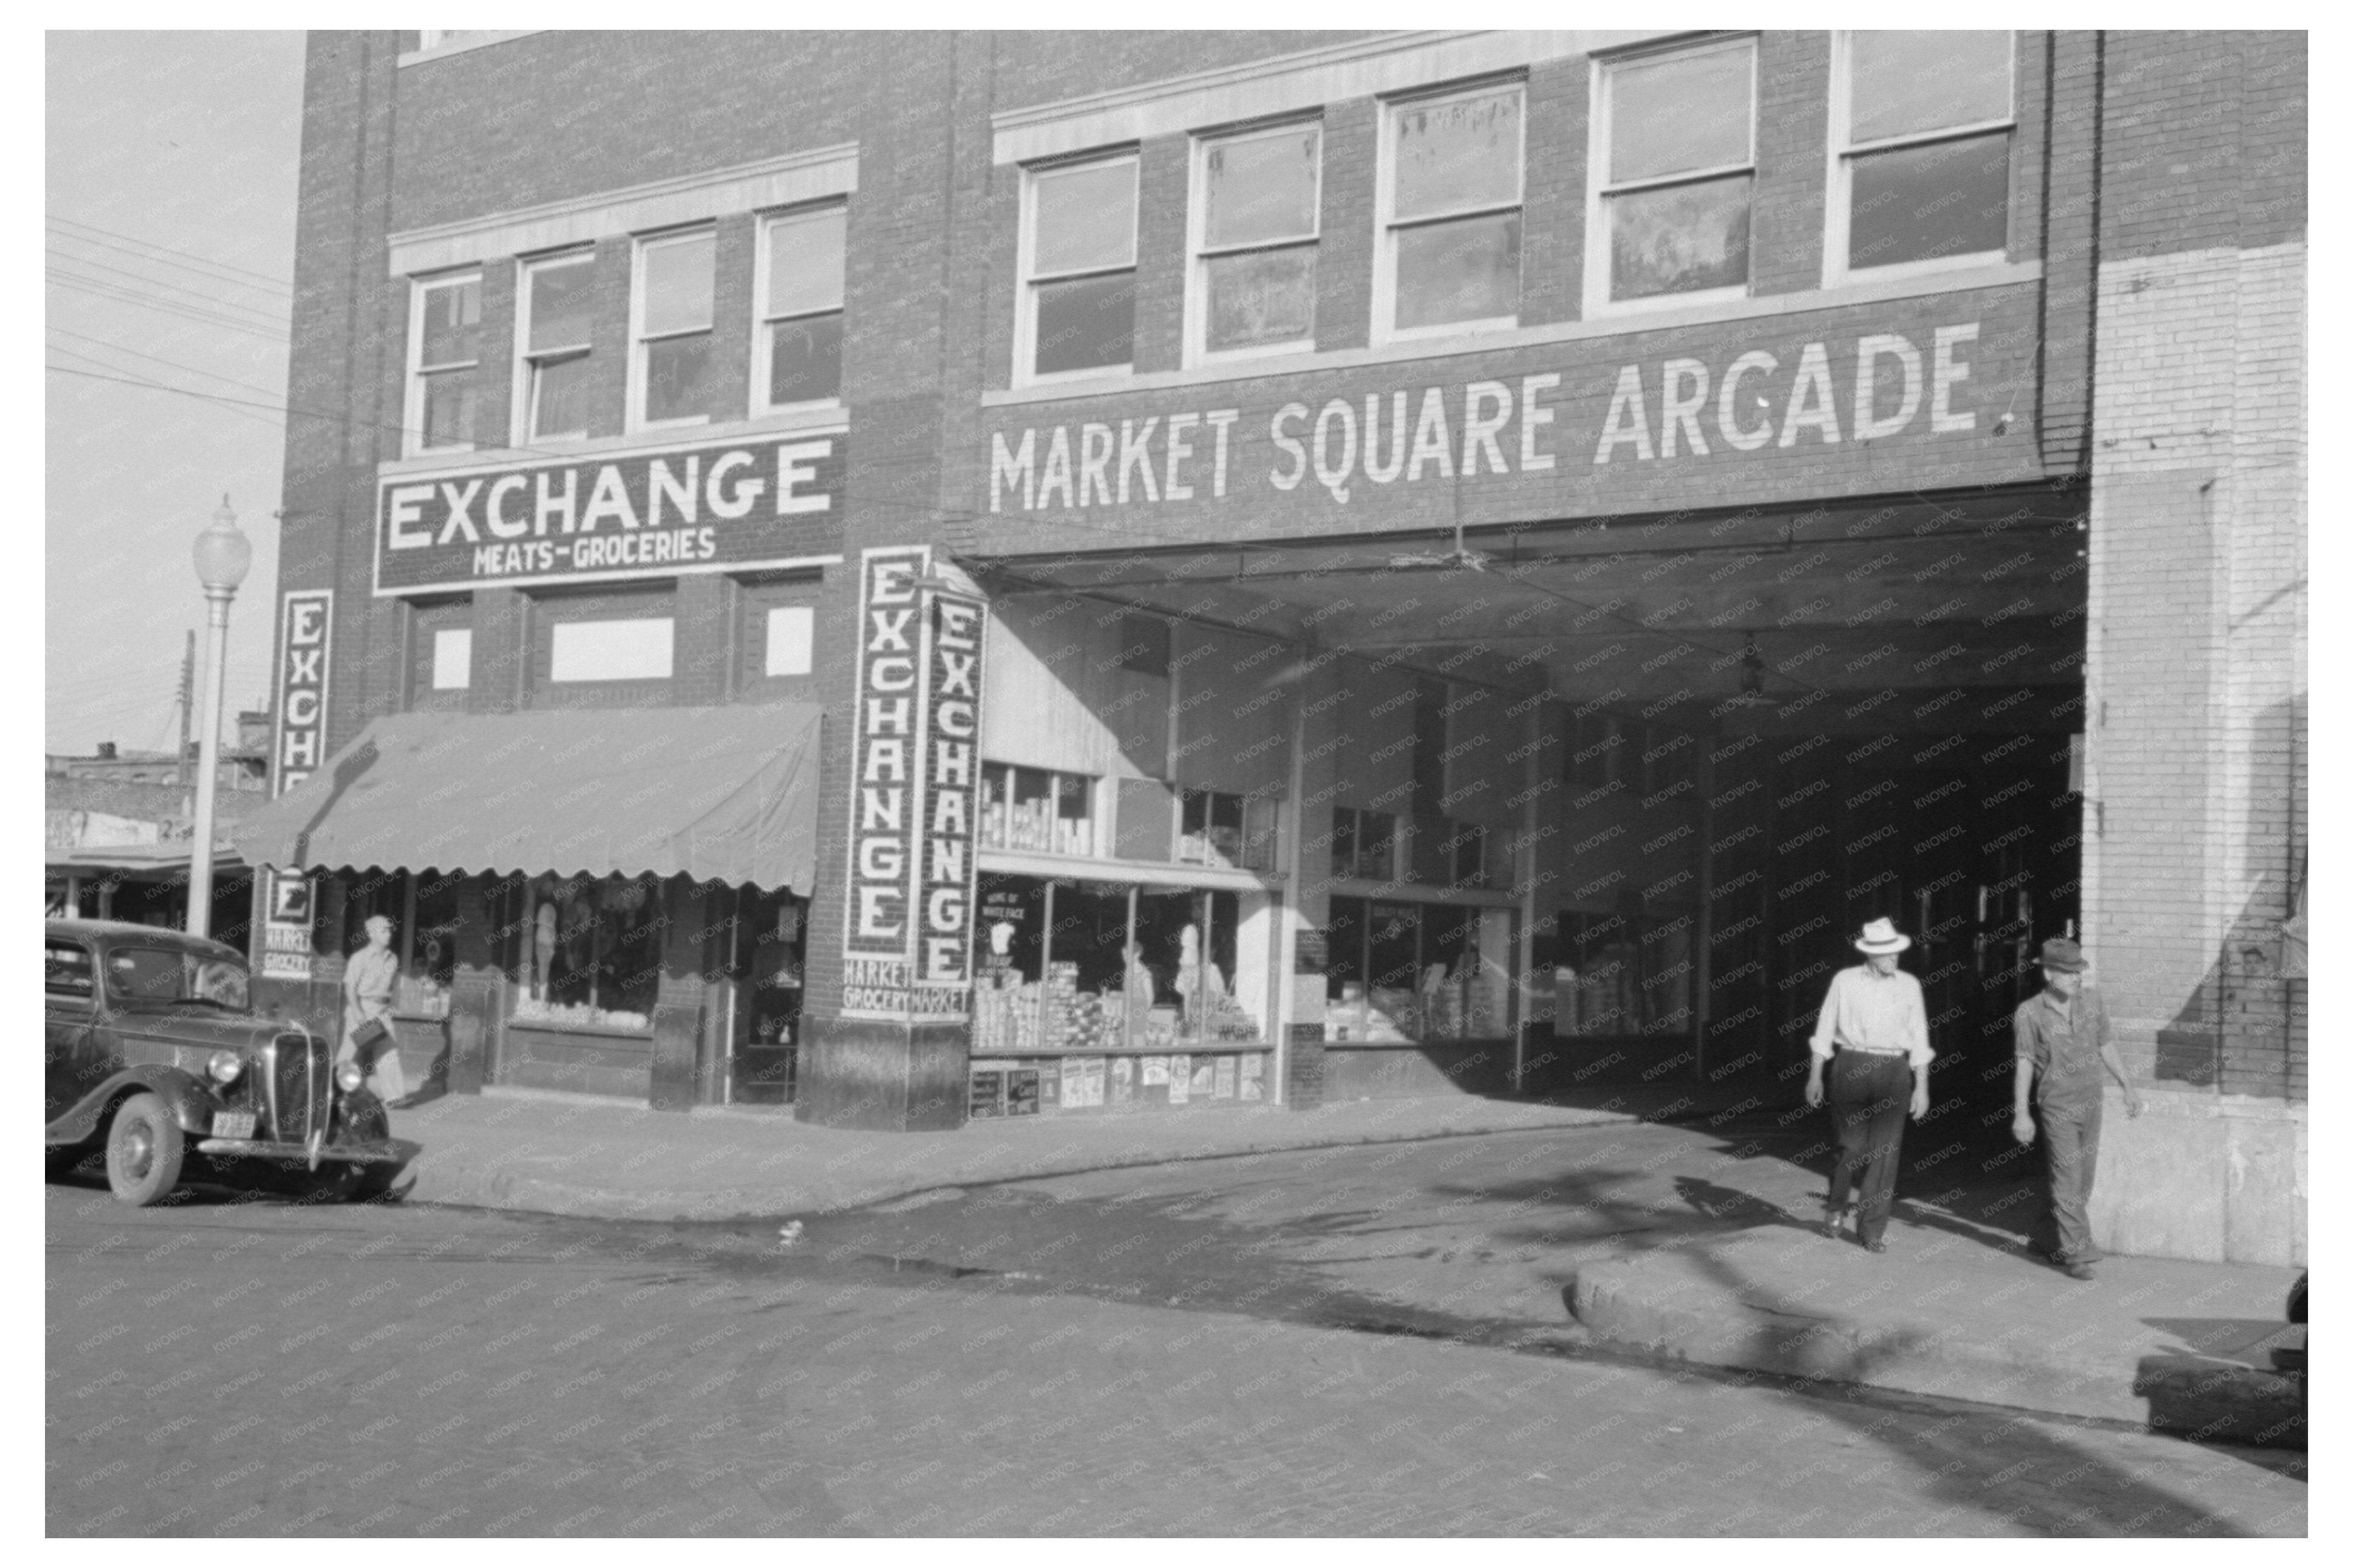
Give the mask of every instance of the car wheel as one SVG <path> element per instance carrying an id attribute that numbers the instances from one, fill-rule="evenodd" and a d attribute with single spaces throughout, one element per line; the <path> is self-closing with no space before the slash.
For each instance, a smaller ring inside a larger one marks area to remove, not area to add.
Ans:
<path id="1" fill-rule="evenodd" d="M 362 1173 L 348 1201 L 353 1202 L 385 1202 L 403 1171 L 403 1166 L 387 1163 L 370 1164 L 361 1168 Z M 406 1191 L 405 1187 L 399 1195 L 405 1195 Z"/>
<path id="2" fill-rule="evenodd" d="M 163 1100 L 153 1094 L 142 1093 L 127 1100 L 116 1113 L 108 1131 L 106 1160 L 108 1182 L 115 1198 L 131 1206 L 148 1206 L 165 1197 L 178 1183 L 185 1153 L 185 1136 Z"/>

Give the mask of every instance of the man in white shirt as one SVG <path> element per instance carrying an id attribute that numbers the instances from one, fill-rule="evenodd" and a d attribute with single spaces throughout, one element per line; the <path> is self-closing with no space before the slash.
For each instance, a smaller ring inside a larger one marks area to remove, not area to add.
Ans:
<path id="1" fill-rule="evenodd" d="M 1897 956 L 1912 944 L 1887 919 L 1867 923 L 1855 945 L 1867 961 L 1834 974 L 1812 1035 L 1806 1102 L 1817 1108 L 1824 1102 L 1825 1067 L 1840 1152 L 1830 1179 L 1824 1218 L 1825 1233 L 1836 1237 L 1849 1211 L 1850 1186 L 1860 1192 L 1853 1210 L 1856 1239 L 1875 1254 L 1885 1250 L 1883 1235 L 1892 1202 L 1907 1101 L 1913 1120 L 1924 1118 L 1928 1108 L 1927 1068 L 1931 1059 L 1924 994 L 1917 979 L 1897 968 Z"/>

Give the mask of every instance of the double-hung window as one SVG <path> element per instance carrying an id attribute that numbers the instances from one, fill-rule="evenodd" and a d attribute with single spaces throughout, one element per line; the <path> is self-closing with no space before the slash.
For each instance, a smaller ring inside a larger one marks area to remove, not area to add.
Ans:
<path id="1" fill-rule="evenodd" d="M 411 452 L 470 449 L 476 443 L 480 403 L 480 275 L 475 273 L 417 280 L 413 289 L 410 347 L 411 375 L 406 422 Z"/>
<path id="2" fill-rule="evenodd" d="M 1188 353 L 1195 358 L 1314 347 L 1320 180 L 1321 125 L 1295 124 L 1203 140 L 1196 143 L 1194 201 L 1194 272 L 1188 320 Z"/>
<path id="3" fill-rule="evenodd" d="M 1742 37 L 1598 64 L 1594 146 L 1588 159 L 1588 313 L 1628 302 L 1738 297 L 1749 284 L 1751 209 L 1755 174 L 1756 39 Z"/>
<path id="4" fill-rule="evenodd" d="M 1386 105 L 1377 204 L 1381 242 L 1377 261 L 1377 322 L 1384 336 L 1398 337 L 1517 325 L 1519 309 L 1525 151 L 1523 87 L 1515 82 Z"/>
<path id="5" fill-rule="evenodd" d="M 588 433 L 591 376 L 594 252 L 580 251 L 523 264 L 517 405 L 521 415 L 519 444 L 585 436 Z"/>
<path id="6" fill-rule="evenodd" d="M 847 208 L 839 204 L 769 216 L 761 224 L 757 291 L 760 317 L 754 339 L 754 412 L 839 399 L 840 390 Z"/>
<path id="7" fill-rule="evenodd" d="M 2011 134 L 2014 127 L 2012 35 L 2000 31 L 1877 31 L 1841 33 L 1834 37 L 1831 179 L 1824 281 L 1834 283 L 1849 273 L 1884 268 L 1932 268 L 2001 256 L 2007 247 Z"/>
<path id="8" fill-rule="evenodd" d="M 634 428 L 698 423 L 710 419 L 718 377 L 713 342 L 715 233 L 709 227 L 643 239 L 638 246 L 632 306 L 631 423 Z"/>
<path id="9" fill-rule="evenodd" d="M 1137 231 L 1137 158 L 1129 154 L 1028 171 L 1025 177 L 1019 335 L 1029 378 L 1047 378 L 1124 369 L 1132 363 Z"/>

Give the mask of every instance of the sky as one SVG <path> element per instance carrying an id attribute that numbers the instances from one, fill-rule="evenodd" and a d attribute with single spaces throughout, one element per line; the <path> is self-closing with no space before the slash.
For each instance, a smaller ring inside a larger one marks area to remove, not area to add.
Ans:
<path id="1" fill-rule="evenodd" d="M 227 495 L 254 548 L 254 564 L 231 614 L 224 711 L 269 702 L 303 48 L 301 32 L 48 32 L 45 37 L 46 750 L 87 754 L 100 742 L 167 752 L 177 741 L 175 695 L 186 632 L 203 633 L 206 607 L 191 565 L 190 544 Z"/>

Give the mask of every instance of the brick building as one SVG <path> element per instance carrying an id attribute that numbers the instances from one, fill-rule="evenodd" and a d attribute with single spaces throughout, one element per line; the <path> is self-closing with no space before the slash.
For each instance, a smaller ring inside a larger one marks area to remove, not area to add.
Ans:
<path id="1" fill-rule="evenodd" d="M 410 935 L 411 1016 L 458 1090 L 508 1080 L 694 1101 L 788 1098 L 804 1118 L 869 1127 L 1446 1089 L 1574 1095 L 1662 1081 L 1792 1098 L 1820 987 L 1867 918 L 1903 924 L 1936 1013 L 1939 1100 L 2000 1110 L 2016 1004 L 2042 937 L 2082 934 L 2153 1114 L 2111 1121 L 2096 1220 L 2115 1246 L 2193 1257 L 2299 1258 L 2304 1251 L 2304 39 L 2289 34 L 317 34 L 307 86 L 280 626 L 279 800 L 240 839 L 248 858 L 315 878 L 308 926 L 278 937 L 280 972 L 322 1004 L 364 912 L 389 910 Z"/>

